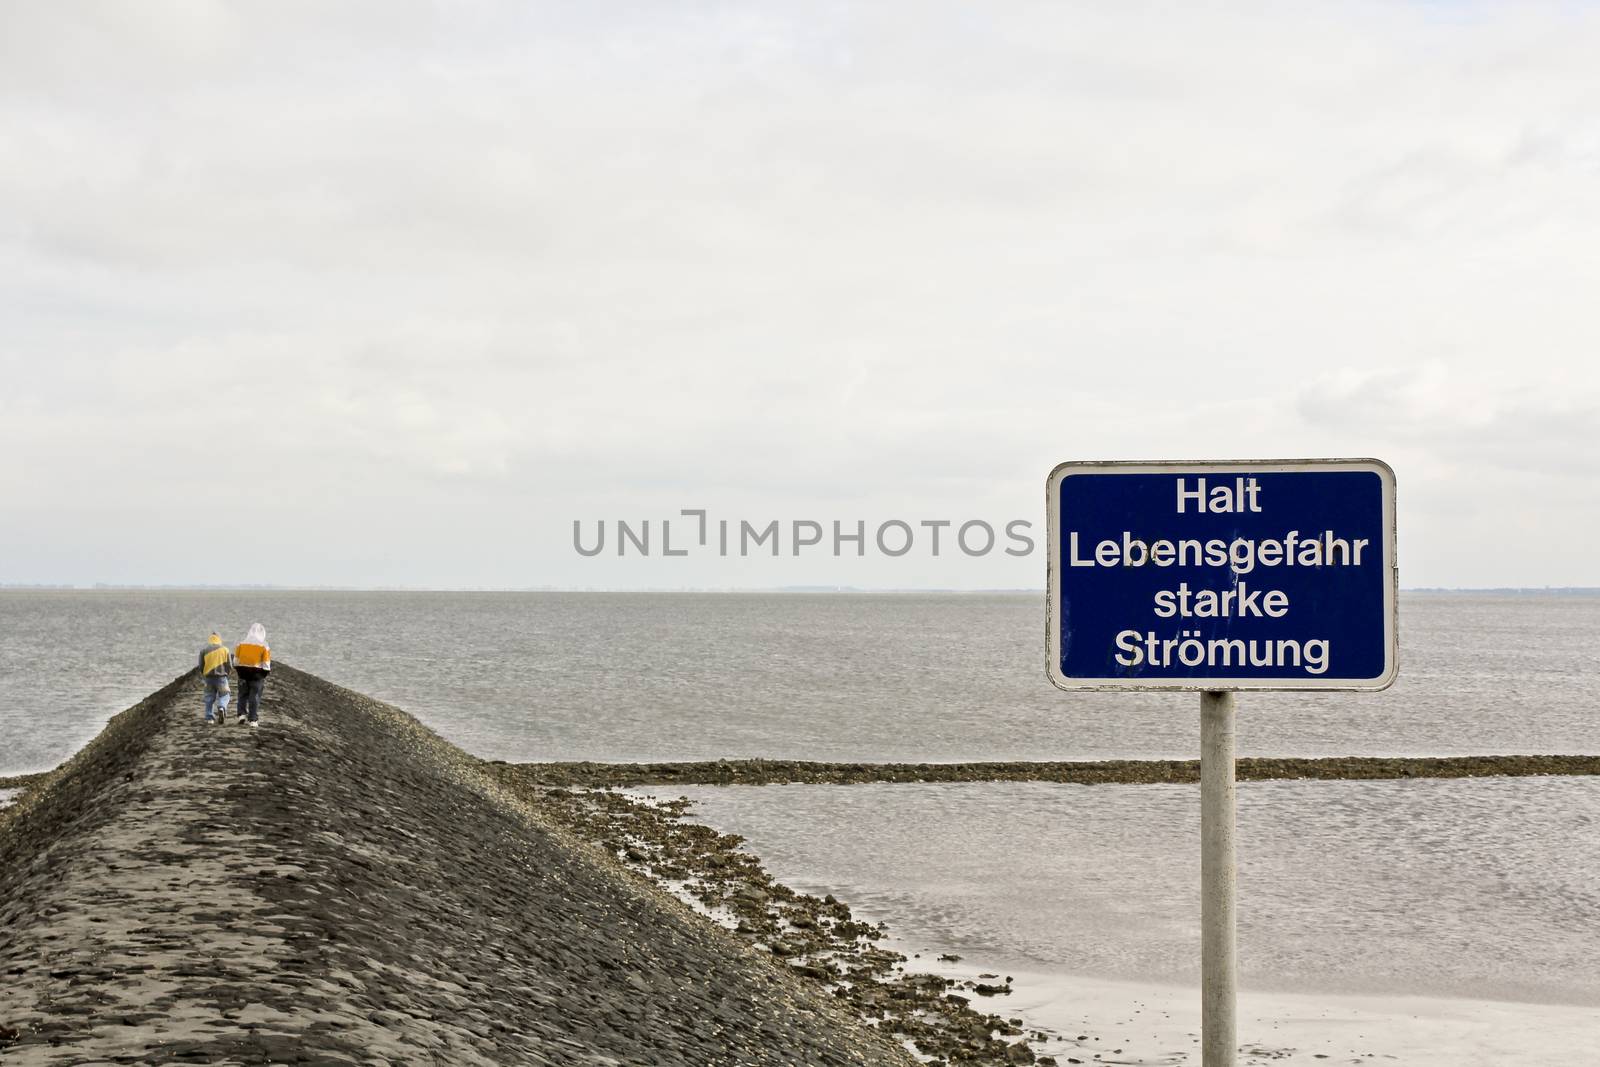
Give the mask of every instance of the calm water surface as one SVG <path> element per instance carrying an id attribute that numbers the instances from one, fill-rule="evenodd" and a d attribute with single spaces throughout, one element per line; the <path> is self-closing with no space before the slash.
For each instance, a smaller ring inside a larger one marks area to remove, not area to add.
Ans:
<path id="1" fill-rule="evenodd" d="M 1262 991 L 1399 993 L 1600 1005 L 1600 778 L 1241 783 L 1238 794 L 1239 934 L 1243 985 Z M 688 787 L 696 819 L 742 836 L 778 879 L 799 889 L 836 894 L 923 950 L 952 951 L 1018 970 L 1198 984 L 1199 787 L 995 783 L 970 785 Z"/>

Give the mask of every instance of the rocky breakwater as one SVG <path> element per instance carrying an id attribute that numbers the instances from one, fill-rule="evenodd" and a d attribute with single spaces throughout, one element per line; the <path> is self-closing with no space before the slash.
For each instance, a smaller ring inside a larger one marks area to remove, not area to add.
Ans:
<path id="1" fill-rule="evenodd" d="M 635 763 L 582 762 L 507 764 L 495 760 L 499 772 L 531 785 L 596 788 L 702 784 L 715 785 L 926 783 L 1032 781 L 1083 784 L 1198 784 L 1198 760 L 1142 760 L 919 763 L 848 763 L 756 758 L 687 762 Z M 1241 757 L 1235 764 L 1239 781 L 1298 780 L 1371 780 L 1513 776 L 1600 776 L 1600 755 L 1465 755 L 1441 757 Z"/>
<path id="2" fill-rule="evenodd" d="M 200 725 L 198 683 L 187 674 L 112 721 L 95 741 L 0 814 L 0 1063 L 97 1063 L 802 1064 L 908 1064 L 915 1062 L 888 1037 L 860 1024 L 833 998 L 645 881 L 499 785 L 473 760 L 395 709 L 280 665 L 267 689 L 261 729 Z"/>

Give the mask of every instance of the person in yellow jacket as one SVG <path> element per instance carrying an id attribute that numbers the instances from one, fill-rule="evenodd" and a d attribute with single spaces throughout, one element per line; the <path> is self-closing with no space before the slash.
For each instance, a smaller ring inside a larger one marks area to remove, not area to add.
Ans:
<path id="1" fill-rule="evenodd" d="M 238 704 L 238 722 L 242 725 L 248 721 L 249 726 L 258 728 L 260 700 L 271 666 L 270 650 L 263 625 L 258 622 L 250 625 L 244 640 L 235 647 L 233 658 L 240 680 L 240 694 Z"/>
<path id="2" fill-rule="evenodd" d="M 230 693 L 229 684 L 229 673 L 232 660 L 229 652 L 218 633 L 213 632 L 199 654 L 199 671 L 205 687 L 204 710 L 204 720 L 206 724 L 220 723 L 226 715 Z M 217 715 L 213 719 L 213 709 Z"/>

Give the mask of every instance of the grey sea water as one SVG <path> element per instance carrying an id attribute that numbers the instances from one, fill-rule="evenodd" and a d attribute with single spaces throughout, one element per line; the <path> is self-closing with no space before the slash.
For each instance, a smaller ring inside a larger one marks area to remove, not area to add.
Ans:
<path id="1" fill-rule="evenodd" d="M 70 755 L 112 715 L 185 669 L 212 627 L 236 643 L 252 620 L 264 622 L 277 658 L 405 707 L 475 754 L 511 760 L 648 760 L 759 756 L 812 759 L 941 761 L 1038 758 L 1193 757 L 1197 752 L 1196 699 L 1180 694 L 1061 694 L 1044 681 L 1043 597 L 1029 594 L 703 594 L 5 591 L 0 593 L 0 774 L 45 769 Z M 1383 694 L 1248 694 L 1240 699 L 1239 744 L 1244 754 L 1352 754 L 1551 753 L 1600 752 L 1600 597 L 1415 594 L 1401 598 L 1401 680 Z"/>
<path id="2" fill-rule="evenodd" d="M 1600 778 L 1503 779 L 1241 783 L 1238 794 L 1239 938 L 1243 985 L 1261 991 L 1473 997 L 1477 999 L 1600 1005 Z M 999 968 L 1193 985 L 1199 983 L 1199 798 L 1196 786 L 1089 786 L 1048 783 L 950 785 L 689 787 L 673 790 L 695 800 L 694 818 L 742 837 L 779 880 L 801 890 L 833 893 L 923 951 L 953 951 Z"/>
<path id="3" fill-rule="evenodd" d="M 235 643 L 252 620 L 265 623 L 277 658 L 402 706 L 478 756 L 511 760 L 658 760 L 749 756 L 914 761 L 1196 756 L 1198 699 L 1188 695 L 1059 694 L 1045 682 L 1041 596 L 909 593 L 887 595 L 0 591 L 0 775 L 48 768 L 68 756 L 112 715 L 186 669 L 210 628 Z M 1241 786 L 1242 935 L 1246 982 L 1269 988 L 1364 992 L 1406 991 L 1600 1005 L 1600 783 L 1585 778 L 1361 783 L 1260 783 Z M 837 894 L 893 921 L 900 934 L 1028 968 L 1185 982 L 1194 976 L 1197 797 L 1189 787 L 1012 785 L 808 787 L 692 791 L 705 818 L 745 837 L 784 881 Z M 1383 694 L 1242 694 L 1239 747 L 1244 754 L 1600 753 L 1600 596 L 1403 595 L 1401 681 Z"/>

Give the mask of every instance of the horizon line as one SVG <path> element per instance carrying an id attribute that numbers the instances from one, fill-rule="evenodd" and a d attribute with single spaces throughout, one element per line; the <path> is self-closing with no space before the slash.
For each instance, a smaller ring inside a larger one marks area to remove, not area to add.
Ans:
<path id="1" fill-rule="evenodd" d="M 182 592 L 379 592 L 425 593 L 688 593 L 849 594 L 937 593 L 958 594 L 1045 594 L 1045 587 L 852 586 L 815 584 L 772 586 L 565 586 L 545 585 L 507 586 L 373 585 L 303 584 L 105 583 L 0 582 L 0 592 L 54 591 L 77 592 L 157 591 Z M 1401 587 L 1401 593 L 1559 594 L 1600 594 L 1600 586 L 1570 585 L 1500 586 L 1429 586 Z"/>

